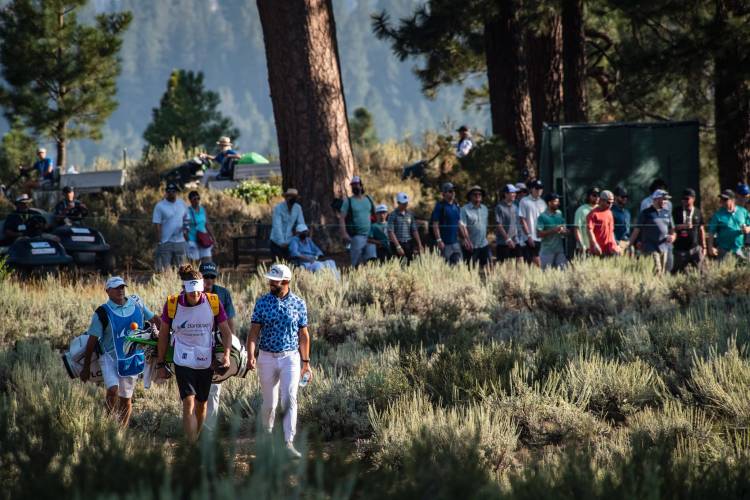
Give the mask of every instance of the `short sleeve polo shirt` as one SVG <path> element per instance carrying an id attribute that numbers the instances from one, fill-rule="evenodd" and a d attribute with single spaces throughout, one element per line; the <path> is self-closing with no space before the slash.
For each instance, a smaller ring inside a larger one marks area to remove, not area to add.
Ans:
<path id="1" fill-rule="evenodd" d="M 270 293 L 263 295 L 255 304 L 251 319 L 252 323 L 261 325 L 259 344 L 260 350 L 277 353 L 278 352 L 293 351 L 299 349 L 299 340 L 298 333 L 300 329 L 308 325 L 308 318 L 305 300 L 290 292 L 281 299 Z"/>

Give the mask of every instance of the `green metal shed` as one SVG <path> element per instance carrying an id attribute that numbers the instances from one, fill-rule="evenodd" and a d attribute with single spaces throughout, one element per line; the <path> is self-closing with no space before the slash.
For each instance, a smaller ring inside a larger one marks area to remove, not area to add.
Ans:
<path id="1" fill-rule="evenodd" d="M 676 122 L 585 124 L 544 124 L 540 158 L 540 178 L 545 185 L 545 191 L 554 190 L 562 196 L 562 209 L 567 221 L 572 222 L 575 210 L 581 203 L 588 188 L 593 187 L 612 190 L 618 185 L 626 188 L 630 196 L 630 207 L 633 217 L 637 216 L 640 201 L 648 195 L 648 186 L 654 179 L 661 178 L 668 184 L 670 193 L 677 198 L 677 204 L 682 190 L 690 186 L 699 192 L 699 123 L 695 121 Z"/>

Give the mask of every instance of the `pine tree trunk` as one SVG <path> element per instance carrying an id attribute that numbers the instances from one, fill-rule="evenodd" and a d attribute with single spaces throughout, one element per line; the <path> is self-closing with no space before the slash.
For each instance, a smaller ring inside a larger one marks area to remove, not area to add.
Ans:
<path id="1" fill-rule="evenodd" d="M 584 0 L 562 0 L 562 26 L 563 48 L 563 84 L 564 118 L 565 122 L 587 122 L 586 62 L 585 47 Z"/>
<path id="2" fill-rule="evenodd" d="M 299 192 L 307 221 L 315 223 L 333 223 L 333 213 L 330 205 L 334 198 L 344 196 L 354 169 L 336 38 L 336 31 L 331 0 L 257 0 L 264 37 L 270 89 L 276 127 L 284 189 L 296 188 Z"/>
<path id="3" fill-rule="evenodd" d="M 64 173 L 67 160 L 67 142 L 66 125 L 63 123 L 58 126 L 55 139 L 56 143 L 56 156 L 55 161 L 60 173 Z"/>
<path id="4" fill-rule="evenodd" d="M 542 129 L 543 123 L 554 123 L 560 121 L 562 106 L 562 28 L 560 16 L 553 16 L 548 20 L 543 33 L 529 32 L 526 37 L 527 63 L 528 81 L 532 114 L 532 124 L 537 156 L 541 145 Z"/>
<path id="5" fill-rule="evenodd" d="M 738 64 L 742 54 L 737 53 L 736 44 L 721 44 L 714 55 L 714 106 L 716 141 L 716 152 L 718 165 L 720 186 L 723 189 L 729 188 L 734 189 L 738 182 L 747 182 L 750 175 L 750 83 L 744 77 L 745 70 Z M 721 29 L 727 22 L 731 12 L 727 12 L 721 2 L 717 2 L 717 26 Z"/>
<path id="6" fill-rule="evenodd" d="M 498 0 L 499 12 L 497 17 L 488 21 L 485 25 L 485 47 L 492 127 L 493 133 L 503 138 L 514 151 L 518 171 L 522 175 L 526 172 L 531 176 L 536 175 L 534 147 L 534 138 L 532 127 L 531 107 L 521 27 L 518 18 L 520 7 L 520 0 Z"/>

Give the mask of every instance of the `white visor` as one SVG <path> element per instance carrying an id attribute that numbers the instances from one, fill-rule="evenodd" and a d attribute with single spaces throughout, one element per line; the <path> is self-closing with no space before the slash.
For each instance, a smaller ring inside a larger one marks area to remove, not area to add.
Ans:
<path id="1" fill-rule="evenodd" d="M 183 281 L 183 285 L 186 292 L 194 292 L 198 291 L 200 292 L 204 291 L 204 282 L 202 278 L 198 280 L 191 280 Z"/>

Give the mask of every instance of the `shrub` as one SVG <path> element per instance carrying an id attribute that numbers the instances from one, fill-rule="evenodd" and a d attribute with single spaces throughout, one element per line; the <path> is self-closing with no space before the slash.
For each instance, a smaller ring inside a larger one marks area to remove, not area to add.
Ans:
<path id="1" fill-rule="evenodd" d="M 236 188 L 228 189 L 228 194 L 249 203 L 269 203 L 272 198 L 281 196 L 282 193 L 281 186 L 258 181 L 253 179 L 242 181 Z"/>

